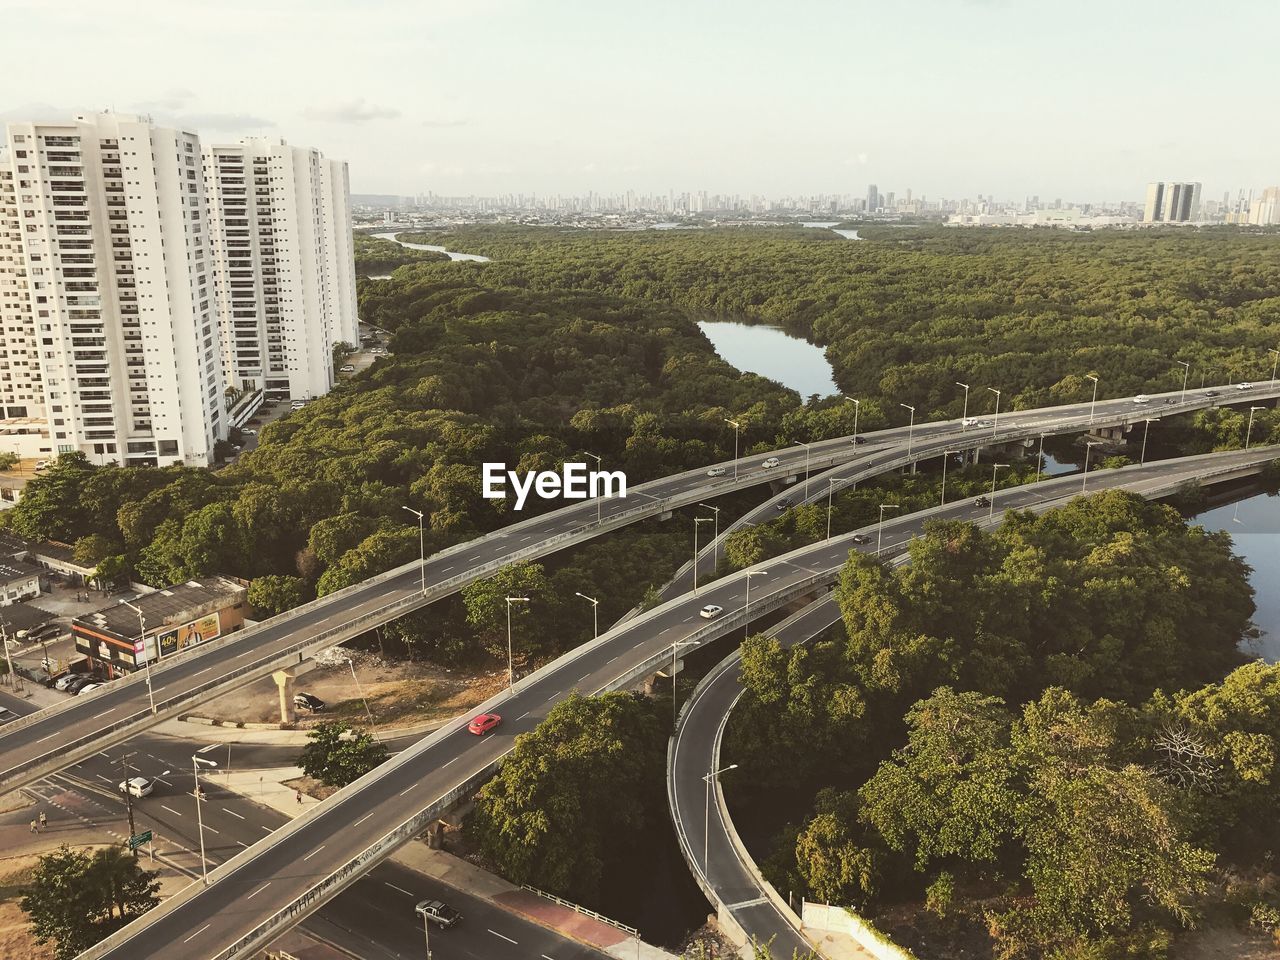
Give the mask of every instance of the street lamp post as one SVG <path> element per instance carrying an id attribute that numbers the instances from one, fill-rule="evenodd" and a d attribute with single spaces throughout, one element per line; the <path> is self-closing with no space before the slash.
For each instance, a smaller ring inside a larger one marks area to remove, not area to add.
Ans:
<path id="1" fill-rule="evenodd" d="M 881 504 L 879 507 L 879 518 L 877 530 L 877 556 L 879 556 L 882 546 L 882 533 L 884 514 L 885 509 L 896 509 L 900 506 L 897 504 Z"/>
<path id="2" fill-rule="evenodd" d="M 1001 390 L 988 387 L 987 390 L 995 394 L 996 399 L 995 404 L 995 409 L 993 421 L 993 432 L 992 436 L 993 440 L 996 438 L 998 430 L 998 420 L 1001 396 Z"/>
<path id="3" fill-rule="evenodd" d="M 699 557 L 698 534 L 699 524 L 703 522 L 712 522 L 712 518 L 702 517 L 694 517 L 694 542 L 693 565 L 693 592 L 696 597 L 698 591 L 697 578 Z"/>
<path id="4" fill-rule="evenodd" d="M 1141 448 L 1140 465 L 1145 465 L 1145 453 L 1147 446 L 1147 442 L 1149 433 L 1150 423 L 1155 422 L 1159 422 L 1160 418 L 1145 418 L 1145 423 L 1143 440 Z"/>
<path id="5" fill-rule="evenodd" d="M 353 661 L 349 656 L 346 660 L 349 666 L 350 671 L 369 718 L 371 726 L 375 723 L 374 717 L 370 708 L 355 670 Z"/>
<path id="6" fill-rule="evenodd" d="M 603 494 L 596 497 L 597 501 L 597 525 L 601 524 L 602 520 L 602 506 Z M 602 462 L 601 457 L 583 450 L 584 455 L 592 458 L 597 462 L 597 472 L 602 471 Z"/>
<path id="7" fill-rule="evenodd" d="M 593 613 L 593 639 L 598 638 L 598 600 L 575 590 L 575 595 L 588 601 L 592 605 Z"/>
<path id="8" fill-rule="evenodd" d="M 673 732 L 678 724 L 677 693 L 676 679 L 677 667 L 677 650 L 686 646 L 698 646 L 697 641 L 689 640 L 672 642 L 672 667 L 671 674 L 673 709 Z"/>
<path id="9" fill-rule="evenodd" d="M 1086 379 L 1092 380 L 1093 384 L 1092 397 L 1090 407 L 1089 423 L 1092 424 L 1094 421 L 1094 414 L 1099 381 L 1098 376 L 1089 374 L 1091 375 L 1086 375 Z"/>
<path id="10" fill-rule="evenodd" d="M 1246 437 L 1245 451 L 1249 449 L 1250 445 L 1252 425 L 1254 420 L 1254 414 L 1256 411 L 1266 409 L 1262 406 L 1251 406 L 1250 408 L 1248 426 Z"/>
<path id="11" fill-rule="evenodd" d="M 402 505 L 402 508 L 418 517 L 420 549 L 420 562 L 421 588 L 424 595 L 426 591 L 425 556 L 424 521 L 424 513 L 408 506 Z"/>
<path id="12" fill-rule="evenodd" d="M 806 449 L 805 474 L 805 482 L 804 487 L 803 502 L 807 502 L 808 498 L 809 488 L 810 452 L 811 444 L 802 442 L 801 445 Z"/>
<path id="13" fill-rule="evenodd" d="M 1272 375 L 1271 379 L 1273 386 L 1276 382 L 1277 376 L 1277 369 L 1280 368 L 1280 349 L 1269 349 L 1269 354 L 1274 356 Z"/>
<path id="14" fill-rule="evenodd" d="M 827 525 L 827 534 L 826 539 L 831 539 L 832 514 L 834 485 L 837 478 L 829 478 L 828 510 Z"/>
<path id="15" fill-rule="evenodd" d="M 989 518 L 993 518 L 994 514 L 994 505 L 996 490 L 996 480 L 998 468 L 1007 467 L 1010 465 L 997 463 L 993 465 L 993 474 L 991 492 L 989 499 Z"/>
<path id="16" fill-rule="evenodd" d="M 137 835 L 132 799 L 132 793 L 130 781 L 130 773 L 132 766 L 129 762 L 130 758 L 136 755 L 136 751 L 122 755 L 117 762 L 121 766 L 124 779 L 124 791 L 129 828 L 130 838 Z M 133 856 L 138 859 L 138 853 L 136 847 L 132 849 Z"/>
<path id="17" fill-rule="evenodd" d="M 138 614 L 140 630 L 139 635 L 139 645 L 143 648 L 141 652 L 145 659 L 145 679 L 151 712 L 154 717 L 157 713 L 152 686 L 151 667 L 152 658 L 146 650 L 145 645 L 145 620 L 142 610 L 128 601 L 121 599 L 120 603 L 128 607 Z M 156 646 L 156 652 L 159 653 L 157 637 Z"/>
<path id="18" fill-rule="evenodd" d="M 1103 441 L 1086 441 L 1086 455 L 1084 463 L 1084 468 L 1082 476 L 1082 494 L 1086 491 L 1089 462 L 1091 451 L 1094 446 L 1103 445 Z"/>
<path id="19" fill-rule="evenodd" d="M 207 862 L 203 837 L 202 802 L 199 780 L 199 766 L 202 764 L 209 767 L 217 768 L 216 762 L 193 754 L 194 792 L 197 810 L 198 830 L 203 885 L 208 886 L 208 877 Z"/>
<path id="20" fill-rule="evenodd" d="M 707 878 L 709 853 L 709 819 L 710 793 L 712 781 L 724 773 L 737 768 L 739 764 L 732 764 L 719 770 L 712 771 L 703 777 L 706 788 L 706 797 L 704 815 L 704 850 L 703 873 L 704 879 Z"/>
<path id="21" fill-rule="evenodd" d="M 846 398 L 855 405 L 855 414 L 853 434 L 855 438 L 858 436 L 858 422 L 860 411 L 860 400 L 850 398 Z"/>
<path id="22" fill-rule="evenodd" d="M 429 928 L 430 922 L 424 911 L 422 916 L 423 922 L 425 949 L 425 954 L 426 960 L 432 960 L 432 955 L 430 945 Z"/>
<path id="23" fill-rule="evenodd" d="M 1190 368 L 1191 364 L 1189 362 L 1177 360 L 1173 360 L 1174 363 L 1184 366 L 1184 375 L 1180 400 L 1185 401 Z"/>
<path id="24" fill-rule="evenodd" d="M 749 622 L 750 584 L 752 576 L 767 576 L 769 571 L 765 570 L 751 571 L 746 571 L 746 593 L 744 607 L 744 640 L 749 634 Z"/>
<path id="25" fill-rule="evenodd" d="M 718 532 L 718 516 L 721 508 L 701 502 L 697 505 L 710 510 L 714 512 L 713 543 L 713 571 L 718 568 L 719 537 Z"/>
<path id="26" fill-rule="evenodd" d="M 513 689 L 514 685 L 514 674 L 511 617 L 511 607 L 513 603 L 520 602 L 529 602 L 529 598 L 525 597 L 506 597 L 507 633 L 509 670 L 508 668 L 509 682 L 509 689 Z"/>
<path id="27" fill-rule="evenodd" d="M 740 422 L 728 418 L 724 418 L 725 422 L 733 426 L 735 431 L 734 464 L 735 470 L 734 474 L 735 482 L 738 478 L 739 441 Z"/>
<path id="28" fill-rule="evenodd" d="M 8 665 L 9 679 L 15 693 L 22 693 L 23 696 L 27 696 L 21 683 L 21 677 L 17 674 L 13 663 L 8 634 L 6 629 L 7 621 L 0 621 L 0 643 L 3 643 L 6 658 Z"/>
<path id="29" fill-rule="evenodd" d="M 901 403 L 900 406 L 910 411 L 910 417 L 908 441 L 908 457 L 910 458 L 912 454 L 913 435 L 914 425 L 914 415 L 916 411 L 916 407 Z"/>
<path id="30" fill-rule="evenodd" d="M 945 507 L 946 483 L 946 476 L 948 457 L 951 455 L 960 453 L 961 451 L 943 450 L 943 464 L 941 486 L 941 500 L 940 505 Z"/>
<path id="31" fill-rule="evenodd" d="M 955 382 L 957 386 L 962 387 L 964 391 L 964 396 L 962 418 L 962 430 L 967 429 L 964 421 L 968 420 L 967 412 L 969 397 L 970 385 L 959 382 Z"/>
<path id="32" fill-rule="evenodd" d="M 1040 482 L 1043 463 L 1043 448 L 1045 435 L 1042 433 L 1039 437 L 1039 447 L 1037 459 L 1036 483 Z"/>

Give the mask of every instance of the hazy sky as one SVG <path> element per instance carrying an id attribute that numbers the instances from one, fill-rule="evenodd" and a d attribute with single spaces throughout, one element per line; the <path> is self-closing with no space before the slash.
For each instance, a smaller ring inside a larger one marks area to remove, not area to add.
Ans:
<path id="1" fill-rule="evenodd" d="M 261 0 L 0 0 L 7 41 L 0 95 L 0 118 L 57 116 L 107 106 L 196 127 L 206 140 L 227 141 L 252 132 L 277 135 L 349 161 L 354 192 L 459 193 L 705 190 L 750 193 L 865 192 L 866 184 L 919 195 L 1139 199 L 1150 178 L 1202 180 L 1206 196 L 1280 182 L 1280 78 L 1275 65 L 1280 9 L 1276 0 L 806 0 Z"/>

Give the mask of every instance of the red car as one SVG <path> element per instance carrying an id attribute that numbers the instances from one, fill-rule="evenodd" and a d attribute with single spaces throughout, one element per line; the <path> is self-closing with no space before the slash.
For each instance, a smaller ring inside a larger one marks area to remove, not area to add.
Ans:
<path id="1" fill-rule="evenodd" d="M 470 721 L 468 728 L 469 732 L 478 735 L 484 735 L 497 727 L 501 722 L 501 717 L 496 714 L 491 713 L 478 715 Z"/>

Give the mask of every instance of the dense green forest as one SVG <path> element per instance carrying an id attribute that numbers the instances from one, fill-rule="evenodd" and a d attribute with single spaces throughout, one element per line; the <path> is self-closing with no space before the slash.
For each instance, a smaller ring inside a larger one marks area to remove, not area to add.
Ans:
<path id="1" fill-rule="evenodd" d="M 366 277 L 372 275 L 387 274 L 401 266 L 414 263 L 445 262 L 449 260 L 447 254 L 434 251 L 424 251 L 407 248 L 393 241 L 375 237 L 365 233 L 353 233 L 355 271 L 357 276 Z"/>
<path id="2" fill-rule="evenodd" d="M 1242 663 L 1236 644 L 1248 633 L 1254 607 L 1247 566 L 1231 552 L 1230 537 L 1189 525 L 1172 509 L 1119 491 L 1096 495 L 1043 514 L 1013 513 L 990 534 L 956 522 L 936 522 L 910 545 L 910 564 L 892 570 L 861 554 L 851 555 L 839 582 L 842 625 L 822 641 L 789 651 L 760 635 L 743 646 L 743 698 L 731 718 L 726 756 L 741 766 L 726 777 L 726 788 L 745 808 L 796 809 L 796 797 L 816 798 L 804 819 L 784 828 L 766 868 L 777 886 L 891 915 L 896 904 L 922 900 L 935 916 L 929 941 L 982 942 L 999 957 L 1161 956 L 1170 934 L 1224 898 L 1210 895 L 1228 865 L 1242 871 L 1265 869 L 1279 848 L 1280 667 Z M 1256 889 L 1239 909 L 1274 906 Z"/>

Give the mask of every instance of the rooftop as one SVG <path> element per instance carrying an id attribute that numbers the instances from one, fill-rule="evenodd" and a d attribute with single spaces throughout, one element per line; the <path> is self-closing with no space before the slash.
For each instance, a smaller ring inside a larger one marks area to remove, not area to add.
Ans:
<path id="1" fill-rule="evenodd" d="M 209 576 L 201 579 L 173 585 L 151 593 L 125 598 L 132 604 L 141 610 L 148 633 L 164 625 L 179 624 L 243 600 L 246 587 L 239 581 L 229 577 Z M 135 638 L 138 634 L 138 613 L 117 599 L 95 611 L 76 618 L 72 623 L 98 630 L 104 630 L 120 637 Z"/>
<path id="2" fill-rule="evenodd" d="M 37 576 L 43 571 L 39 566 L 12 558 L 0 560 L 0 584 L 6 584 L 21 580 L 28 580 L 33 576 Z"/>

